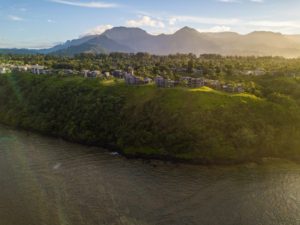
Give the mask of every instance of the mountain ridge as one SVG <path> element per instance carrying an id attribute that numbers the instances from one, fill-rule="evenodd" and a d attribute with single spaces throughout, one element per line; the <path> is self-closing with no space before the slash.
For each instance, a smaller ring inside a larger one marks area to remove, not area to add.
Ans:
<path id="1" fill-rule="evenodd" d="M 43 54 L 66 55 L 70 56 L 81 53 L 91 53 L 98 54 L 102 53 L 121 52 L 128 53 L 147 52 L 151 54 L 164 55 L 180 53 L 207 54 L 235 55 L 246 56 L 272 56 L 295 57 L 300 57 L 300 35 L 288 35 L 267 31 L 256 31 L 246 34 L 241 34 L 234 32 L 227 32 L 211 33 L 200 32 L 195 29 L 186 26 L 171 34 L 163 34 L 153 35 L 140 28 L 117 27 L 107 30 L 101 34 L 97 35 L 89 35 L 60 44 L 48 49 L 35 50 L 27 49 L 0 49 L 0 53 L 5 54 Z"/>

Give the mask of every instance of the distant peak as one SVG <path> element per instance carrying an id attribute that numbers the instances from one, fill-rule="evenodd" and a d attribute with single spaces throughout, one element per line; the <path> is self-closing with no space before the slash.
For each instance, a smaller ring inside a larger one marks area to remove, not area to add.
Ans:
<path id="1" fill-rule="evenodd" d="M 184 26 L 184 27 L 179 30 L 193 30 L 195 29 L 188 26 Z"/>
<path id="2" fill-rule="evenodd" d="M 233 35 L 239 35 L 239 33 L 230 31 L 225 31 L 221 32 L 217 32 L 220 34 L 224 34 Z"/>
<path id="3" fill-rule="evenodd" d="M 280 36 L 278 35 L 282 36 L 283 34 L 278 32 L 266 31 L 254 31 L 248 34 L 249 35 L 277 35 Z"/>
<path id="4" fill-rule="evenodd" d="M 186 26 L 182 28 L 175 33 L 175 34 L 184 33 L 199 33 L 196 29 L 188 27 L 189 26 Z"/>
<path id="5" fill-rule="evenodd" d="M 126 27 L 115 27 L 109 30 L 108 30 L 101 35 L 106 35 L 107 37 L 111 39 L 120 41 L 125 40 L 131 40 L 141 38 L 146 38 L 150 35 L 147 32 L 140 28 Z"/>
<path id="6" fill-rule="evenodd" d="M 106 31 L 105 33 L 116 32 L 129 31 L 133 32 L 131 31 L 137 32 L 146 33 L 146 31 L 140 28 L 136 27 L 130 27 L 118 26 L 120 27 L 115 27 Z"/>

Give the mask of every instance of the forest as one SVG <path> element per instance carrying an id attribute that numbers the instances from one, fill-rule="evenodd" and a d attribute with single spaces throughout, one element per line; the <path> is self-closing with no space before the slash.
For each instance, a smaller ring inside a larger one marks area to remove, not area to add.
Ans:
<path id="1" fill-rule="evenodd" d="M 14 55 L 0 54 L 0 64 L 9 63 L 20 65 L 28 64 L 32 65 L 39 64 L 54 69 L 72 69 L 80 71 L 85 69 L 90 70 L 110 71 L 115 70 L 126 70 L 130 67 L 134 69 L 137 75 L 145 77 L 153 77 L 157 75 L 163 76 L 172 79 L 185 75 L 197 77 L 202 76 L 210 78 L 224 79 L 238 77 L 239 80 L 244 71 L 261 69 L 270 75 L 300 75 L 300 59 L 295 58 L 291 59 L 280 57 L 254 57 L 224 56 L 209 54 L 197 56 L 192 54 L 181 54 L 162 56 L 151 55 L 147 53 L 127 54 L 129 53 L 112 53 L 110 54 L 80 54 L 72 57 L 49 55 Z"/>
<path id="2" fill-rule="evenodd" d="M 242 57 L 223 57 L 212 55 L 197 57 L 190 55 L 162 56 L 140 55 L 113 54 L 109 55 L 80 55 L 73 58 L 59 58 L 52 56 L 1 56 L 1 62 L 6 63 L 39 64 L 51 67 L 67 67 L 81 69 L 125 69 L 130 66 L 136 69 L 143 68 L 143 73 L 155 74 L 164 72 L 166 76 L 182 76 L 197 69 L 205 71 L 201 76 L 212 77 L 227 80 L 247 82 L 253 88 L 248 93 L 233 94 L 217 91 L 206 87 L 190 89 L 180 87 L 169 89 L 158 88 L 153 85 L 139 86 L 128 86 L 116 79 L 112 80 L 87 79 L 77 76 L 48 76 L 14 72 L 0 75 L 0 122 L 8 125 L 62 138 L 71 141 L 115 150 L 129 157 L 156 158 L 178 160 L 200 163 L 235 163 L 261 159 L 265 157 L 275 157 L 299 160 L 300 138 L 300 79 L 297 74 L 299 65 L 298 59 Z M 259 68 L 265 70 L 267 74 L 260 76 L 242 75 L 235 71 L 253 70 Z M 186 68 L 182 72 L 174 73 L 177 68 Z"/>

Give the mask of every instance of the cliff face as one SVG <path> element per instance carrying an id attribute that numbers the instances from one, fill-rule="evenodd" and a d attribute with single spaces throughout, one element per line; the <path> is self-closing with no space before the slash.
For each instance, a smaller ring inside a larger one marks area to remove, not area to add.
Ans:
<path id="1" fill-rule="evenodd" d="M 0 76 L 0 121 L 6 124 L 64 138 L 71 141 L 117 149 L 129 156 L 135 156 L 169 158 L 199 162 L 222 163 L 233 163 L 267 156 L 293 158 L 299 156 L 300 112 L 298 105 L 286 104 L 284 98 L 279 101 L 271 101 L 250 95 L 232 95 L 218 92 L 208 89 L 159 89 L 153 86 L 131 87 L 118 83 L 108 85 L 95 80 L 87 80 L 79 78 L 65 78 L 45 77 L 30 75 L 14 75 Z"/>

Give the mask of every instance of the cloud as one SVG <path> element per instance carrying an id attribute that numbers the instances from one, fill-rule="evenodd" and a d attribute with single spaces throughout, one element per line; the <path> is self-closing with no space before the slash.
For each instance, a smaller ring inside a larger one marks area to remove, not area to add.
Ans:
<path id="1" fill-rule="evenodd" d="M 275 28 L 300 28 L 300 23 L 295 21 L 274 21 L 260 20 L 256 20 L 258 21 L 253 21 L 247 22 L 247 25 L 258 27 Z"/>
<path id="2" fill-rule="evenodd" d="M 9 15 L 8 18 L 13 21 L 23 21 L 24 19 L 18 16 L 13 15 Z"/>
<path id="3" fill-rule="evenodd" d="M 126 21 L 126 25 L 130 27 L 147 27 L 164 28 L 165 26 L 165 24 L 160 20 L 154 19 L 148 16 L 141 16 L 139 19 L 135 20 L 130 20 Z"/>
<path id="4" fill-rule="evenodd" d="M 175 25 L 177 21 L 177 18 L 173 17 L 174 18 L 170 18 L 169 21 L 169 25 Z"/>
<path id="5" fill-rule="evenodd" d="M 48 19 L 47 22 L 50 23 L 55 23 L 55 21 L 51 19 Z"/>
<path id="6" fill-rule="evenodd" d="M 225 26 L 216 26 L 206 29 L 196 29 L 200 32 L 209 33 L 211 33 L 226 32 L 231 31 L 231 27 Z"/>
<path id="7" fill-rule="evenodd" d="M 169 24 L 175 25 L 175 22 L 194 23 L 204 24 L 208 24 L 213 25 L 211 24 L 218 25 L 235 25 L 241 22 L 240 21 L 240 20 L 236 18 L 216 18 L 206 17 L 188 16 L 174 16 L 169 18 Z"/>
<path id="8" fill-rule="evenodd" d="M 61 4 L 67 5 L 80 7 L 93 8 L 113 8 L 118 6 L 117 4 L 111 3 L 107 3 L 95 1 L 87 2 L 82 2 L 70 0 L 49 0 L 49 1 Z"/>
<path id="9" fill-rule="evenodd" d="M 113 26 L 109 24 L 107 25 L 100 25 L 88 31 L 82 35 L 81 34 L 81 38 L 82 36 L 95 35 L 99 35 L 103 33 L 107 30 L 112 29 L 113 27 Z"/>

